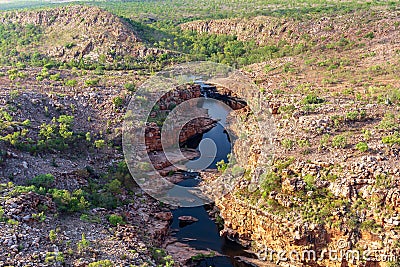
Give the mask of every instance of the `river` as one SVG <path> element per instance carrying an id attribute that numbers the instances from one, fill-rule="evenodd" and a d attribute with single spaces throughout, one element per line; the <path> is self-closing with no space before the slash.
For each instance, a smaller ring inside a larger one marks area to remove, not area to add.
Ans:
<path id="1" fill-rule="evenodd" d="M 239 244 L 219 235 L 219 230 L 217 224 L 210 218 L 205 206 L 198 206 L 200 207 L 179 208 L 172 211 L 174 217 L 171 227 L 175 233 L 175 237 L 181 242 L 189 244 L 193 248 L 204 250 L 210 249 L 224 256 L 217 256 L 204 259 L 198 262 L 198 266 L 239 267 L 250 266 L 238 261 L 234 256 L 251 256 Z M 206 97 L 203 102 L 202 107 L 208 110 L 209 117 L 218 121 L 217 125 L 207 132 L 193 139 L 185 144 L 189 147 L 199 149 L 200 142 L 205 140 L 210 139 L 214 142 L 217 148 L 216 157 L 208 167 L 208 169 L 216 169 L 216 163 L 221 160 L 228 161 L 228 154 L 231 153 L 231 144 L 228 135 L 224 129 L 226 123 L 226 119 L 231 109 L 221 102 Z M 191 173 L 189 178 L 182 181 L 178 185 L 189 187 L 194 187 L 199 183 L 199 179 L 196 179 L 197 173 Z M 187 225 L 181 225 L 177 217 L 187 215 L 192 216 L 198 219 L 197 222 Z M 201 156 L 199 162 L 199 159 L 186 163 L 187 169 L 196 169 L 194 164 L 201 164 Z M 204 92 L 204 87 L 209 86 L 199 82 Z M 207 150 L 207 146 L 201 148 Z"/>

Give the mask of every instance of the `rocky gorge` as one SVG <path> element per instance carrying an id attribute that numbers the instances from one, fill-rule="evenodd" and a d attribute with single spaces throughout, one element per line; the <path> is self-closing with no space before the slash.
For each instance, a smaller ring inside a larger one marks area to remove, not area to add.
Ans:
<path id="1" fill-rule="evenodd" d="M 214 249 L 198 249 L 189 245 L 198 241 L 180 236 L 171 226 L 183 229 L 182 235 L 206 221 L 214 239 L 230 240 L 241 244 L 227 264 L 246 262 L 255 266 L 327 266 L 394 267 L 399 265 L 400 236 L 399 103 L 399 12 L 395 9 L 329 15 L 302 19 L 261 16 L 250 18 L 218 19 L 184 22 L 179 27 L 184 31 L 212 36 L 227 35 L 231 45 L 237 41 L 254 42 L 271 55 L 267 60 L 240 68 L 240 81 L 248 81 L 251 86 L 243 87 L 240 82 L 224 85 L 224 80 L 202 92 L 199 84 L 185 84 L 163 96 L 151 112 L 145 133 L 146 148 L 153 165 L 163 177 L 175 184 L 198 181 L 177 168 L 162 151 L 161 127 L 171 111 L 180 104 L 205 94 L 226 104 L 232 109 L 227 118 L 235 160 L 220 164 L 218 169 L 201 173 L 201 181 L 211 193 L 220 175 L 234 176 L 238 181 L 232 191 L 215 200 L 215 207 L 199 211 L 203 218 L 196 218 L 149 196 L 134 182 L 125 163 L 122 151 L 122 126 L 127 106 L 139 86 L 154 73 L 154 69 L 136 65 L 123 69 L 124 64 L 132 59 L 161 65 L 161 59 L 178 53 L 152 46 L 145 37 L 152 28 L 142 24 L 141 32 L 125 20 L 99 8 L 74 5 L 55 9 L 5 12 L 0 15 L 2 25 L 37 27 L 39 39 L 29 44 L 19 41 L 13 51 L 2 51 L 22 57 L 40 51 L 40 62 L 11 61 L 9 66 L 0 66 L 0 230 L 0 266 L 182 266 L 211 264 L 227 252 Z M 184 144 L 217 128 L 218 120 L 202 117 L 187 123 L 178 136 L 185 159 L 199 158 L 199 151 Z M 292 261 L 278 258 L 281 251 L 298 251 L 301 257 Z M 323 251 L 343 251 L 347 257 L 326 254 L 318 259 Z M 316 259 L 308 255 L 302 260 L 301 253 L 315 251 Z M 228 47 L 219 51 L 217 55 L 233 53 Z M 209 221 L 208 210 L 220 228 Z M 364 252 L 371 252 L 369 259 L 363 259 Z M 361 259 L 352 258 L 357 251 Z M 155 35 L 166 34 L 158 30 Z"/>

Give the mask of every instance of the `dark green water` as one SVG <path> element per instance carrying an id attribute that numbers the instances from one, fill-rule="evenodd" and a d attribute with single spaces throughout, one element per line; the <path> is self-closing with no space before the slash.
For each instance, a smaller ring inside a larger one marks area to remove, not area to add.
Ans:
<path id="1" fill-rule="evenodd" d="M 211 220 L 204 205 L 199 207 L 181 208 L 172 211 L 174 218 L 171 228 L 177 230 L 175 237 L 180 241 L 188 244 L 192 247 L 198 249 L 205 250 L 209 249 L 217 252 L 224 256 L 213 257 L 202 260 L 195 266 L 241 267 L 250 266 L 239 262 L 233 257 L 238 256 L 252 256 L 245 252 L 243 247 L 236 243 L 220 236 L 218 227 L 213 220 Z M 231 109 L 221 102 L 211 99 L 205 99 L 202 107 L 207 109 L 211 118 L 219 120 L 216 126 L 199 137 L 199 136 L 188 142 L 186 146 L 199 149 L 199 144 L 202 140 L 211 139 L 215 144 L 217 148 L 216 157 L 208 167 L 208 169 L 216 169 L 216 163 L 221 160 L 228 161 L 227 155 L 231 152 L 231 145 L 229 137 L 224 129 L 226 118 Z M 186 187 L 194 187 L 199 183 L 199 179 L 193 178 L 197 175 L 194 173 L 189 176 L 191 177 L 177 184 Z M 187 215 L 192 216 L 198 219 L 197 222 L 187 225 L 180 225 L 178 217 Z M 190 162 L 185 166 L 196 169 L 194 164 L 192 167 Z M 207 147 L 202 148 L 207 150 Z"/>

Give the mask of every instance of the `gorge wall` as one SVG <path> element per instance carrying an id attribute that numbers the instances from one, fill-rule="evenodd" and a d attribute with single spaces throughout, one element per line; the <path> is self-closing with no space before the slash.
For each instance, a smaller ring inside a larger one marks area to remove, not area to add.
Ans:
<path id="1" fill-rule="evenodd" d="M 232 193 L 216 201 L 216 205 L 220 210 L 220 215 L 225 221 L 225 227 L 220 234 L 251 248 L 261 259 L 270 261 L 271 253 L 266 250 L 286 251 L 285 257 L 289 258 L 289 252 L 294 250 L 300 254 L 312 250 L 316 252 L 316 259 L 320 259 L 322 251 L 327 250 L 321 260 L 308 260 L 306 253 L 305 260 L 289 261 L 282 261 L 278 264 L 285 266 L 392 266 L 387 261 L 395 261 L 399 251 L 398 242 L 400 237 L 398 231 L 400 223 L 398 183 L 399 170 L 393 166 L 389 160 L 382 157 L 363 157 L 370 164 L 364 165 L 354 162 L 341 162 L 339 158 L 333 161 L 323 160 L 285 157 L 279 149 L 271 166 L 264 169 L 258 167 L 266 162 L 259 152 L 270 148 L 263 142 L 258 129 L 257 121 L 248 119 L 240 124 L 233 124 L 232 128 L 238 135 L 247 129 L 247 140 L 238 139 L 234 147 L 237 157 L 237 163 L 245 168 L 245 174 Z M 395 183 L 385 188 L 377 188 L 377 180 L 381 175 L 393 177 Z M 381 218 L 375 210 L 383 206 L 392 211 Z M 250 190 L 249 184 L 255 179 L 259 182 L 259 188 Z M 246 109 L 232 114 L 237 117 L 246 117 Z M 369 260 L 362 260 L 364 251 L 372 251 Z M 352 259 L 352 250 L 359 252 L 360 260 Z M 330 180 L 325 178 L 327 173 L 337 178 Z M 311 187 L 308 177 L 315 177 Z M 321 214 L 312 219 L 308 216 L 312 214 Z M 382 255 L 386 255 L 388 260 L 379 260 Z M 271 261 L 276 262 L 277 258 L 276 253 Z M 359 202 L 366 203 L 361 205 L 353 204 Z M 309 204 L 311 208 L 301 208 Z M 332 255 L 328 255 L 328 251 L 334 251 Z M 282 161 L 289 158 L 288 163 Z M 351 203 L 341 202 L 342 199 Z"/>

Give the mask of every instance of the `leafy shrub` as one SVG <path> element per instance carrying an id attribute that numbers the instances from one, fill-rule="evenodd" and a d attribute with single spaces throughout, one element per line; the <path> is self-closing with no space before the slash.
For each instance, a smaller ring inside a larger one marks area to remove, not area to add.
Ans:
<path id="1" fill-rule="evenodd" d="M 47 140 L 53 137 L 56 131 L 56 127 L 55 125 L 43 123 L 39 128 L 39 136 L 41 136 L 45 139 Z"/>
<path id="2" fill-rule="evenodd" d="M 346 115 L 346 119 L 351 120 L 349 121 L 354 121 L 358 118 L 359 114 L 359 112 L 357 111 L 350 111 L 352 112 L 347 112 Z"/>
<path id="3" fill-rule="evenodd" d="M 36 192 L 37 190 L 37 188 L 33 185 L 29 186 L 15 186 L 12 191 L 11 194 L 12 195 L 18 195 L 24 193 L 32 192 Z"/>
<path id="4" fill-rule="evenodd" d="M 330 135 L 328 134 L 324 134 L 319 141 L 319 149 L 324 148 L 326 148 L 328 146 Z"/>
<path id="5" fill-rule="evenodd" d="M 118 108 L 123 106 L 123 99 L 120 97 L 118 96 L 114 98 L 113 101 L 114 106 Z"/>
<path id="6" fill-rule="evenodd" d="M 387 136 L 383 137 L 382 139 L 382 143 L 387 144 L 391 146 L 396 145 L 394 144 L 400 145 L 400 134 L 399 132 L 395 132 L 394 134 Z"/>
<path id="7" fill-rule="evenodd" d="M 79 251 L 81 252 L 90 246 L 90 241 L 86 239 L 86 237 L 84 233 L 82 233 L 81 239 L 82 240 L 78 242 L 77 246 Z"/>
<path id="8" fill-rule="evenodd" d="M 105 141 L 103 140 L 97 140 L 93 142 L 95 143 L 94 144 L 96 148 L 100 149 L 104 147 L 105 145 Z"/>
<path id="9" fill-rule="evenodd" d="M 64 256 L 62 252 L 48 252 L 46 253 L 45 262 L 48 263 L 64 263 L 65 259 L 64 260 Z"/>
<path id="10" fill-rule="evenodd" d="M 104 75 L 105 71 L 104 73 L 104 67 L 100 66 L 97 66 L 94 72 L 94 74 L 99 75 Z"/>
<path id="11" fill-rule="evenodd" d="M 302 101 L 303 104 L 319 104 L 325 102 L 325 100 L 316 96 L 315 94 L 310 94 L 306 96 Z"/>
<path id="12" fill-rule="evenodd" d="M 158 265 L 157 266 L 171 267 L 175 266 L 175 264 L 171 256 L 166 253 L 166 251 L 161 248 L 153 248 L 152 251 L 152 256 Z"/>
<path id="13" fill-rule="evenodd" d="M 88 86 L 98 86 L 100 79 L 96 78 L 92 79 L 90 79 L 85 81 L 85 85 Z"/>
<path id="14" fill-rule="evenodd" d="M 44 69 L 48 70 L 53 68 L 54 66 L 55 68 L 55 64 L 51 62 L 49 62 L 50 63 L 46 63 L 43 67 L 45 68 Z"/>
<path id="15" fill-rule="evenodd" d="M 38 175 L 30 180 L 28 184 L 33 185 L 39 188 L 40 187 L 49 188 L 53 184 L 55 179 L 53 175 L 51 174 L 40 174 L 42 175 Z"/>
<path id="16" fill-rule="evenodd" d="M 50 229 L 49 235 L 49 239 L 51 243 L 53 243 L 57 240 L 57 236 L 56 231 L 52 229 L 51 231 Z"/>
<path id="17" fill-rule="evenodd" d="M 121 205 L 121 201 L 117 198 L 116 197 L 113 193 L 109 192 L 105 191 L 107 192 L 103 192 L 92 194 L 91 199 L 93 205 L 111 210 L 111 209 L 115 209 L 117 207 Z"/>
<path id="18" fill-rule="evenodd" d="M 121 225 L 125 224 L 125 222 L 122 217 L 122 216 L 114 214 L 112 214 L 108 219 L 111 225 L 116 226 L 119 224 Z"/>
<path id="19" fill-rule="evenodd" d="M 78 82 L 74 79 L 69 80 L 65 81 L 65 85 L 68 86 L 72 87 L 76 86 Z"/>
<path id="20" fill-rule="evenodd" d="M 308 174 L 304 176 L 303 179 L 306 184 L 306 190 L 311 191 L 309 190 L 314 190 L 315 188 L 315 177 L 309 174 Z"/>
<path id="21" fill-rule="evenodd" d="M 106 190 L 114 194 L 118 194 L 121 193 L 121 185 L 122 185 L 120 181 L 116 179 L 113 180 L 105 185 Z"/>
<path id="22" fill-rule="evenodd" d="M 310 143 L 308 139 L 301 139 L 297 141 L 298 146 L 301 147 L 310 147 Z"/>
<path id="23" fill-rule="evenodd" d="M 3 219 L 4 214 L 4 210 L 0 205 L 0 221 L 3 221 L 4 217 Z"/>
<path id="24" fill-rule="evenodd" d="M 65 46 L 65 48 L 70 49 L 74 47 L 75 46 L 77 45 L 74 43 L 66 43 Z"/>
<path id="25" fill-rule="evenodd" d="M 61 76 L 60 73 L 57 73 L 53 75 L 50 75 L 49 79 L 54 81 L 58 81 L 61 80 Z"/>
<path id="26" fill-rule="evenodd" d="M 393 89 L 387 93 L 386 103 L 387 102 L 389 104 L 396 103 L 394 104 L 399 104 L 400 102 L 400 89 L 395 88 Z"/>
<path id="27" fill-rule="evenodd" d="M 364 38 L 373 39 L 375 36 L 373 32 L 370 32 L 365 35 L 364 34 Z"/>
<path id="28" fill-rule="evenodd" d="M 227 169 L 228 165 L 229 164 L 224 162 L 226 161 L 222 160 L 216 163 L 217 169 L 219 172 L 223 172 Z"/>
<path id="29" fill-rule="evenodd" d="M 58 119 L 57 118 L 57 122 L 62 123 L 60 124 L 65 124 L 69 126 L 73 124 L 74 120 L 74 116 L 64 115 L 60 115 Z"/>
<path id="30" fill-rule="evenodd" d="M 260 180 L 261 178 L 261 188 L 265 194 L 266 195 L 273 191 L 280 191 L 281 187 L 281 177 L 275 173 L 273 172 L 269 172 L 261 175 Z"/>
<path id="31" fill-rule="evenodd" d="M 59 124 L 59 134 L 62 138 L 67 139 L 71 138 L 73 135 L 73 133 L 70 129 L 74 121 L 74 116 L 62 115 L 61 114 L 57 120 L 57 121 Z"/>
<path id="32" fill-rule="evenodd" d="M 26 64 L 25 64 L 21 62 L 17 62 L 16 65 L 17 68 L 20 69 L 25 69 L 26 68 Z"/>
<path id="33" fill-rule="evenodd" d="M 332 147 L 337 148 L 345 148 L 347 145 L 347 140 L 346 136 L 342 135 L 336 135 L 332 140 Z"/>
<path id="34" fill-rule="evenodd" d="M 282 145 L 286 150 L 290 150 L 294 147 L 295 143 L 295 141 L 285 138 L 284 140 L 283 138 L 281 145 L 282 143 Z"/>
<path id="35" fill-rule="evenodd" d="M 362 152 L 365 152 L 369 149 L 367 143 L 363 142 L 360 142 L 356 144 L 356 149 Z"/>
<path id="36" fill-rule="evenodd" d="M 62 115 L 58 119 L 53 118 L 52 122 L 48 124 L 44 123 L 39 127 L 39 135 L 40 139 L 35 147 L 35 151 L 38 150 L 53 149 L 61 151 L 69 147 L 70 144 L 74 144 L 73 140 L 75 140 L 74 132 L 71 130 L 74 120 L 74 116 Z"/>
<path id="37" fill-rule="evenodd" d="M 389 112 L 387 113 L 385 113 L 384 117 L 381 121 L 378 127 L 381 129 L 391 130 L 396 129 L 399 127 L 399 123 L 396 120 L 396 118 L 394 114 Z"/>
<path id="38" fill-rule="evenodd" d="M 9 77 L 10 80 L 12 81 L 16 79 L 17 78 L 17 74 L 10 74 Z"/>
<path id="39" fill-rule="evenodd" d="M 124 83 L 124 88 L 129 91 L 131 92 L 135 91 L 136 87 L 134 83 L 126 83 L 125 85 Z"/>
<path id="40" fill-rule="evenodd" d="M 365 129 L 361 132 L 363 132 L 363 136 L 364 140 L 368 141 L 369 140 L 371 139 L 372 134 L 370 130 Z"/>
<path id="41" fill-rule="evenodd" d="M 72 193 L 67 190 L 51 189 L 50 188 L 49 192 L 52 196 L 53 199 L 57 206 L 60 211 L 74 212 L 86 210 L 90 205 L 90 203 L 85 199 L 84 192 L 80 189 L 77 190 Z"/>

